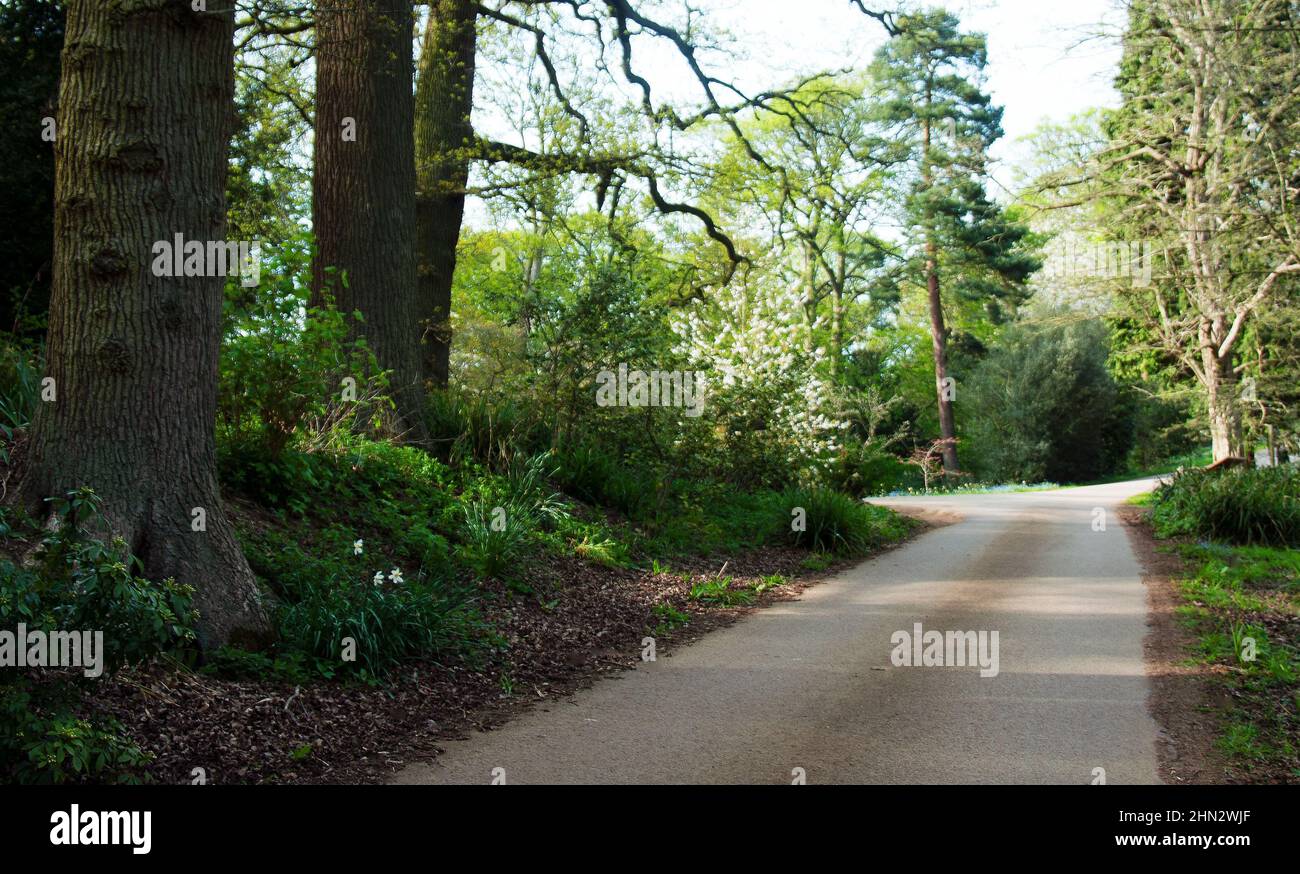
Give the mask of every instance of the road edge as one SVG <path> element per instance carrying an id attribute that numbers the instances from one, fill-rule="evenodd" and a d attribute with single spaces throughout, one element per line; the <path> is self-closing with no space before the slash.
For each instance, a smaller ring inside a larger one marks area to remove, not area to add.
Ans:
<path id="1" fill-rule="evenodd" d="M 1143 508 L 1122 505 L 1118 513 L 1142 570 L 1141 579 L 1147 593 L 1147 632 L 1143 641 L 1144 662 L 1151 689 L 1146 708 L 1158 725 L 1156 748 L 1158 772 L 1162 782 L 1172 785 L 1217 785 L 1236 782 L 1226 757 L 1215 746 L 1222 715 L 1228 703 L 1227 693 L 1213 678 L 1213 666 L 1189 660 L 1197 637 L 1179 618 L 1177 610 L 1183 603 L 1178 581 L 1187 568 L 1181 558 L 1165 548 L 1155 537 Z"/>

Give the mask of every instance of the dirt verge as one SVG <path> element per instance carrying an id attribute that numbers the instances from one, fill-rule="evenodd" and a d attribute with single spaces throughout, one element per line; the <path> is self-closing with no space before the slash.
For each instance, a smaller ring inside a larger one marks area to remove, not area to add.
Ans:
<path id="1" fill-rule="evenodd" d="M 664 603 L 690 616 L 686 626 L 654 633 L 659 658 L 769 604 L 798 598 L 802 591 L 856 562 L 841 561 L 816 572 L 803 567 L 809 553 L 786 547 L 766 547 L 735 556 L 672 562 L 673 574 L 606 567 L 567 557 L 550 556 L 534 562 L 526 575 L 536 595 L 520 596 L 497 584 L 485 584 L 483 613 L 509 644 L 493 665 L 412 663 L 383 687 L 320 681 L 294 684 L 275 679 L 223 679 L 164 664 L 124 672 L 102 686 L 87 710 L 121 720 L 129 735 L 154 758 L 148 772 L 159 783 L 190 783 L 199 770 L 209 783 L 378 783 L 414 760 L 426 760 L 439 754 L 439 742 L 494 727 L 535 705 L 571 695 L 606 674 L 631 669 L 640 661 L 642 640 L 660 620 L 652 608 Z M 691 584 L 722 574 L 733 578 L 733 588 L 752 586 L 771 574 L 782 574 L 788 582 L 758 595 L 753 604 L 737 607 L 704 606 L 689 598 Z M 927 529 L 917 525 L 912 537 Z"/>
<path id="2" fill-rule="evenodd" d="M 1177 582 L 1185 563 L 1176 555 L 1162 548 L 1151 530 L 1146 510 L 1136 507 L 1122 507 L 1119 514 L 1143 570 L 1142 580 L 1147 590 L 1149 632 L 1144 641 L 1144 655 L 1153 690 L 1147 706 L 1159 727 L 1157 747 L 1159 774 L 1169 784 L 1216 784 L 1241 782 L 1225 756 L 1215 745 L 1221 719 L 1230 699 L 1222 683 L 1216 678 L 1224 669 L 1189 660 L 1197 639 L 1195 634 L 1180 618 L 1176 610 L 1184 603 Z"/>

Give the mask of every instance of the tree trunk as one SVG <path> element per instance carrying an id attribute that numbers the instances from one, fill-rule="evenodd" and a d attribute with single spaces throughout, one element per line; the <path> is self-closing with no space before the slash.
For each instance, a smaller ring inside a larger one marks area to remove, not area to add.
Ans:
<path id="1" fill-rule="evenodd" d="M 845 253 L 842 249 L 838 254 L 837 273 L 832 282 L 832 382 L 837 385 L 840 383 L 844 353 L 844 290 L 847 283 L 847 265 Z"/>
<path id="2" fill-rule="evenodd" d="M 1237 380 L 1231 353 L 1221 357 L 1217 353 L 1216 335 L 1225 334 L 1225 328 L 1221 325 L 1217 326 L 1210 320 L 1203 319 L 1200 327 L 1203 368 L 1207 393 L 1207 409 L 1212 441 L 1213 461 L 1218 461 L 1231 457 L 1247 457 L 1243 431 Z"/>
<path id="3" fill-rule="evenodd" d="M 414 103 L 412 92 L 412 4 L 407 0 L 335 0 L 319 8 L 317 18 L 317 107 L 313 185 L 313 220 L 317 249 L 313 267 L 313 303 L 320 306 L 329 292 L 343 313 L 360 312 L 364 321 L 350 323 L 353 334 L 363 336 L 381 369 L 389 372 L 390 392 L 397 408 L 394 428 L 416 442 L 423 439 L 422 413 L 424 396 L 420 357 L 415 253 L 416 185 L 413 145 Z"/>
<path id="4" fill-rule="evenodd" d="M 417 233 L 422 364 L 424 377 L 437 387 L 446 387 L 449 379 L 451 294 L 469 170 L 469 157 L 474 134 L 471 123 L 476 44 L 476 13 L 474 0 L 434 0 L 430 5 L 416 88 L 415 149 L 419 194 Z"/>
<path id="5" fill-rule="evenodd" d="M 940 432 L 943 440 L 942 453 L 945 475 L 952 476 L 960 471 L 956 447 L 955 423 L 947 378 L 946 329 L 944 322 L 940 284 L 938 273 L 938 256 L 933 229 L 927 229 L 925 268 L 939 416 Z M 928 191 L 933 184 L 930 162 L 931 125 L 928 119 L 923 124 L 923 183 Z M 930 106 L 931 95 L 927 88 L 925 106 Z"/>
<path id="6" fill-rule="evenodd" d="M 221 241 L 224 235 L 227 147 L 233 120 L 233 11 L 193 12 L 190 4 L 73 0 L 69 4 L 57 120 L 55 206 L 55 263 L 47 342 L 47 367 L 57 396 L 37 409 L 19 495 L 30 508 L 85 485 L 101 496 L 106 524 L 142 562 L 147 578 L 170 578 L 195 587 L 199 642 L 206 651 L 228 642 L 258 646 L 271 633 L 255 580 L 221 504 L 216 480 L 214 427 L 224 279 L 207 263 L 202 276 L 156 277 L 154 244 L 160 241 Z"/>
<path id="7" fill-rule="evenodd" d="M 932 241 L 927 243 L 926 276 L 930 319 L 941 437 L 945 442 L 942 451 L 945 474 L 951 475 L 960 471 L 955 441 L 955 426 L 952 403 L 947 378 L 946 332 L 937 266 L 937 254 L 935 245 Z"/>

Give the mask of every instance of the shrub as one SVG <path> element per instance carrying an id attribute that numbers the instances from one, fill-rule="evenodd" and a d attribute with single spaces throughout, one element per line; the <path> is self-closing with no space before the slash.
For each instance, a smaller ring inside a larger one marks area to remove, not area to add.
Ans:
<path id="1" fill-rule="evenodd" d="M 558 468 L 552 459 L 552 454 L 548 452 L 529 458 L 516 455 L 507 465 L 505 477 L 511 504 L 518 510 L 523 510 L 540 520 L 550 523 L 558 522 L 566 513 L 561 495 L 550 488 L 550 479 L 557 475 Z"/>
<path id="2" fill-rule="evenodd" d="M 0 513 L 0 538 L 20 545 L 36 539 L 31 561 L 18 566 L 8 558 L 0 559 L 0 628 L 12 629 L 22 622 L 30 631 L 103 631 L 103 668 L 106 673 L 165 651 L 188 647 L 194 639 L 191 589 L 172 580 L 151 582 L 138 575 L 140 565 L 119 538 L 106 545 L 90 535 L 104 528 L 98 497 L 84 488 L 51 503 L 58 525 L 50 532 Z M 95 724 L 78 713 L 80 693 L 90 681 L 79 672 L 42 672 L 41 677 L 9 669 L 0 674 L 0 774 L 20 782 L 59 783 L 75 780 L 136 781 L 147 758 L 112 719 Z"/>
<path id="3" fill-rule="evenodd" d="M 785 490 L 781 496 L 782 523 L 791 541 L 807 549 L 840 555 L 860 555 L 884 543 L 898 538 L 907 530 L 908 522 L 886 509 L 863 503 L 839 492 L 823 487 L 797 487 Z M 802 508 L 802 530 L 796 530 L 792 523 L 795 519 L 792 511 Z"/>
<path id="4" fill-rule="evenodd" d="M 1237 544 L 1285 546 L 1300 546 L 1300 470 L 1292 465 L 1269 468 L 1244 468 L 1218 471 L 1192 470 L 1181 471 L 1156 491 L 1153 500 L 1153 521 L 1161 537 L 1185 535 Z"/>
<path id="5" fill-rule="evenodd" d="M 171 579 L 154 583 L 139 576 L 140 565 L 119 538 L 106 545 L 88 534 L 103 527 L 99 499 L 90 489 L 81 489 L 51 503 L 59 526 L 40 536 L 32 566 L 18 566 L 8 559 L 0 559 L 0 627 L 11 627 L 20 622 L 35 630 L 103 630 L 105 670 L 143 660 L 159 652 L 186 646 L 195 639 L 192 626 L 196 617 L 191 604 L 192 589 Z M 21 534 L 0 518 L 0 538 Z"/>
<path id="6" fill-rule="evenodd" d="M 319 582 L 302 591 L 298 600 L 283 607 L 278 621 L 284 647 L 314 656 L 321 673 L 354 672 L 367 679 L 376 679 L 407 658 L 478 654 L 488 642 L 487 626 L 481 621 L 466 592 L 439 590 L 429 585 L 385 579 L 379 581 L 338 578 Z M 355 661 L 344 661 L 344 638 L 355 641 Z"/>
<path id="7" fill-rule="evenodd" d="M 395 517 L 388 542 L 358 537 L 355 532 L 336 523 L 313 529 L 311 523 L 295 522 L 282 529 L 241 531 L 241 541 L 254 571 L 281 603 L 275 617 L 281 638 L 273 655 L 265 657 L 236 651 L 219 653 L 212 663 L 219 672 L 235 675 L 279 675 L 290 678 L 310 668 L 326 676 L 351 673 L 373 681 L 402 660 L 417 657 L 470 656 L 479 652 L 486 627 L 474 607 L 471 591 L 455 583 L 447 541 L 423 521 Z M 356 661 L 342 662 L 343 638 L 354 639 Z"/>
<path id="8" fill-rule="evenodd" d="M 590 503 L 600 503 L 605 497 L 607 485 L 617 473 L 617 467 L 607 451 L 587 444 L 577 443 L 563 447 L 558 453 L 556 475 L 559 482 L 567 493 Z"/>
<path id="9" fill-rule="evenodd" d="M 567 493 L 591 504 L 605 506 L 618 511 L 630 518 L 639 520 L 654 514 L 670 485 L 658 465 L 651 461 L 639 459 L 619 461 L 612 451 L 589 444 L 575 443 L 564 446 L 556 455 L 555 477 Z"/>
<path id="10" fill-rule="evenodd" d="M 142 783 L 143 769 L 150 758 L 124 732 L 123 728 L 115 719 L 103 719 L 97 724 L 75 714 L 75 697 L 65 683 L 42 686 L 36 695 L 27 683 L 0 683 L 0 775 L 20 784 L 59 784 L 78 781 L 125 783 Z"/>
<path id="11" fill-rule="evenodd" d="M 225 302 L 225 330 L 220 359 L 219 423 L 225 431 L 241 439 L 259 442 L 273 458 L 282 453 L 302 425 L 311 422 L 317 431 L 347 430 L 358 415 L 375 424 L 392 402 L 383 397 L 386 383 L 363 339 L 349 339 L 348 316 L 327 303 L 319 307 L 308 307 L 307 267 L 310 250 L 307 239 L 296 239 L 268 253 L 272 280 L 266 292 L 252 295 L 232 284 Z M 355 378 L 355 399 L 344 400 L 342 378 Z M 328 442 L 329 437 L 317 432 L 314 440 Z"/>
<path id="12" fill-rule="evenodd" d="M 442 460 L 454 463 L 477 462 L 500 470 L 516 452 L 534 451 L 548 443 L 549 434 L 527 407 L 513 401 L 491 397 L 485 393 L 472 393 L 447 389 L 431 393 L 425 409 L 425 424 L 436 451 Z"/>
<path id="13" fill-rule="evenodd" d="M 529 537 L 535 524 L 535 518 L 522 506 L 502 506 L 490 507 L 483 503 L 464 505 L 463 541 L 458 554 L 479 576 L 499 579 L 526 553 Z"/>
<path id="14" fill-rule="evenodd" d="M 984 482 L 1078 482 L 1096 479 L 1122 468 L 1132 437 L 1132 427 L 1118 411 L 1119 391 L 1107 368 L 1108 342 L 1104 325 L 1093 321 L 1070 321 L 1063 324 L 1021 325 L 1008 330 L 1000 344 L 977 366 L 964 387 L 961 408 L 968 411 L 963 444 L 972 447 L 969 462 Z"/>
<path id="15" fill-rule="evenodd" d="M 828 476 L 828 484 L 837 490 L 854 497 L 887 493 L 910 484 L 916 477 L 914 472 L 908 465 L 878 443 L 853 438 L 848 440 L 837 456 Z"/>

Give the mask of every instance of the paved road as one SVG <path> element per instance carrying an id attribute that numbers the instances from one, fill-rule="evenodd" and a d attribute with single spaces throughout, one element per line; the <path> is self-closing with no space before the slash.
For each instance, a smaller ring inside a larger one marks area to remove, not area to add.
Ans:
<path id="1" fill-rule="evenodd" d="M 1157 782 L 1156 727 L 1146 710 L 1148 684 L 1142 659 L 1147 607 L 1136 559 L 1112 507 L 1150 484 L 1137 482 L 1046 492 L 884 500 L 885 504 L 961 514 L 961 521 L 936 529 L 807 591 L 801 600 L 769 607 L 688 647 L 488 732 L 450 744 L 434 763 L 411 766 L 396 777 L 402 783 L 487 783 L 503 767 L 506 783 L 789 783 L 798 767 L 812 783 L 1090 783 L 1095 768 L 1104 768 L 1108 784 Z M 998 632 L 998 676 L 981 678 L 979 667 L 895 666 L 890 638 L 920 622 L 924 630 Z M 1105 531 L 1093 530 L 1097 507 L 1108 510 Z"/>

